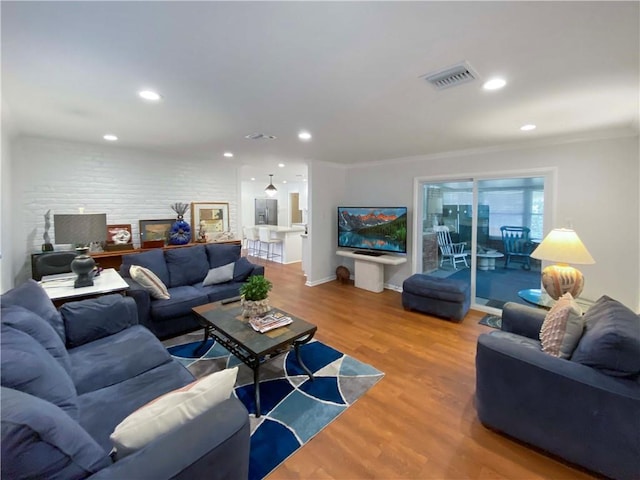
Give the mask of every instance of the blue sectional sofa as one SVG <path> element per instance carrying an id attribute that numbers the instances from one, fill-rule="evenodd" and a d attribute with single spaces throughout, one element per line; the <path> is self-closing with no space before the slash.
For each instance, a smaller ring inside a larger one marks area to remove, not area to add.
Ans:
<path id="1" fill-rule="evenodd" d="M 478 339 L 476 361 L 476 406 L 479 418 L 484 425 L 535 446 L 570 462 L 615 479 L 640 479 L 640 317 L 613 299 L 604 296 L 584 314 L 585 327 L 579 342 L 570 359 L 558 358 L 542 351 L 538 338 L 546 311 L 508 302 L 503 309 L 501 330 L 483 334 Z"/>
<path id="2" fill-rule="evenodd" d="M 135 299 L 137 305 L 140 324 L 145 326 L 161 339 L 168 338 L 200 328 L 190 311 L 193 307 L 239 295 L 240 286 L 250 275 L 264 275 L 264 267 L 252 264 L 245 257 L 241 257 L 241 245 L 227 244 L 202 244 L 187 247 L 164 249 L 155 249 L 123 256 L 120 274 L 130 286 L 127 294 Z M 130 277 L 130 268 L 133 264 L 149 269 L 164 283 L 170 295 L 169 299 L 154 299 L 149 293 Z M 234 263 L 233 277 L 230 281 L 213 285 L 203 286 L 203 281 L 210 270 L 227 265 Z"/>
<path id="3" fill-rule="evenodd" d="M 173 430 L 159 436 L 136 452 L 118 460 L 112 459 L 110 434 L 125 417 L 155 398 L 192 382 L 194 378 L 189 371 L 171 357 L 157 338 L 146 328 L 137 324 L 136 304 L 132 299 L 116 295 L 65 304 L 58 312 L 39 285 L 31 280 L 2 296 L 1 367 L 1 475 L 3 479 L 46 478 L 70 480 L 88 478 L 95 479 L 246 478 L 248 474 L 249 450 L 249 416 L 242 403 L 233 396 Z"/>

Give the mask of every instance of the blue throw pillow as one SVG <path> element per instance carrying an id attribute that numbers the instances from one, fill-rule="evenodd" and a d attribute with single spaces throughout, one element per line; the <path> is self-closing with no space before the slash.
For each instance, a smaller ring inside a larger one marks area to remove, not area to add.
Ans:
<path id="1" fill-rule="evenodd" d="M 254 265 L 250 263 L 246 257 L 242 257 L 235 262 L 233 277 L 233 282 L 244 282 L 250 275 L 253 271 Z"/>
<path id="2" fill-rule="evenodd" d="M 139 253 L 123 255 L 120 270 L 121 275 L 125 277 L 130 277 L 129 272 L 131 265 L 137 265 L 148 269 L 158 276 L 165 285 L 170 285 L 170 278 L 166 263 L 163 249 L 158 248 Z"/>
<path id="3" fill-rule="evenodd" d="M 74 348 L 92 341 L 117 333 L 138 323 L 138 315 L 135 300 L 131 297 L 124 297 L 118 294 L 111 294 L 92 299 L 65 303 L 60 310 L 64 321 L 67 334 L 67 344 L 68 348 Z"/>
<path id="4" fill-rule="evenodd" d="M 183 286 L 189 286 L 201 283 L 206 276 L 210 268 L 205 250 L 204 245 L 197 245 L 188 247 L 169 249 L 165 251 L 165 257 L 170 279 L 170 283 L 165 285 L 170 287 Z"/>
<path id="5" fill-rule="evenodd" d="M 78 419 L 77 393 L 71 378 L 63 368 L 45 349 L 42 345 L 29 335 L 6 325 L 2 325 L 0 332 L 0 346 L 2 354 L 0 358 L 0 374 L 2 386 L 15 389 L 43 399 L 56 405 L 66 412 L 74 420 Z"/>
<path id="6" fill-rule="evenodd" d="M 64 343 L 66 341 L 64 327 L 61 316 L 44 290 L 38 283 L 33 280 L 28 280 L 25 283 L 7 292 L 0 297 L 0 303 L 3 306 L 21 306 L 35 313 L 49 323 L 53 327 Z"/>
<path id="7" fill-rule="evenodd" d="M 584 317 L 586 328 L 570 360 L 592 367 L 612 376 L 629 377 L 640 375 L 640 317 L 619 302 L 607 296 L 603 296 L 587 311 Z"/>
<path id="8" fill-rule="evenodd" d="M 84 478 L 110 465 L 111 462 L 107 454 L 78 423 L 73 420 L 55 405 L 33 396 L 16 390 L 2 387 L 0 391 L 1 405 L 1 475 L 3 479 L 44 478 L 54 478 L 74 480 Z"/>
<path id="9" fill-rule="evenodd" d="M 209 269 L 220 267 L 237 261 L 241 255 L 241 245 L 231 244 L 206 244 L 206 248 L 209 264 Z"/>
<path id="10" fill-rule="evenodd" d="M 3 305 L 1 312 L 1 318 L 2 324 L 9 326 L 28 334 L 41 344 L 60 364 L 70 376 L 71 370 L 69 355 L 62 341 L 52 326 L 38 315 L 22 307 L 16 306 L 10 306 L 6 307 Z"/>

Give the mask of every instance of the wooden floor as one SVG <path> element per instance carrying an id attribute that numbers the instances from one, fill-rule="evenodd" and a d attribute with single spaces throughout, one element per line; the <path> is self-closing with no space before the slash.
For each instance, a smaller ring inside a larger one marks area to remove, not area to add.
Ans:
<path id="1" fill-rule="evenodd" d="M 266 267 L 266 277 L 275 284 L 270 299 L 273 304 L 318 325 L 317 339 L 384 372 L 386 376 L 338 418 L 273 472 L 268 480 L 285 479 L 584 479 L 596 477 L 483 427 L 477 418 L 474 403 L 476 338 L 491 328 L 477 324 L 484 314 L 472 311 L 459 324 L 416 313 L 403 311 L 400 293 L 388 290 L 377 294 L 334 281 L 315 287 L 306 287 L 300 264 L 283 265 L 250 258 Z"/>

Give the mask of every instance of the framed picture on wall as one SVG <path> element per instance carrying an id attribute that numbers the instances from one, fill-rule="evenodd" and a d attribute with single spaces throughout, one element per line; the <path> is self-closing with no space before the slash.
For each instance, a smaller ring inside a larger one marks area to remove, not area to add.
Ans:
<path id="1" fill-rule="evenodd" d="M 140 220 L 139 223 L 141 243 L 149 241 L 157 241 L 162 240 L 165 245 L 168 243 L 170 226 L 175 222 L 175 219 L 161 219 L 159 220 Z"/>
<path id="2" fill-rule="evenodd" d="M 192 222 L 191 226 L 192 230 L 197 232 L 202 227 L 209 236 L 225 232 L 229 232 L 230 228 L 229 215 L 229 203 L 219 202 L 191 202 L 191 208 Z"/>
<path id="3" fill-rule="evenodd" d="M 128 244 L 132 242 L 132 229 L 131 224 L 112 224 L 107 226 L 107 244 Z"/>

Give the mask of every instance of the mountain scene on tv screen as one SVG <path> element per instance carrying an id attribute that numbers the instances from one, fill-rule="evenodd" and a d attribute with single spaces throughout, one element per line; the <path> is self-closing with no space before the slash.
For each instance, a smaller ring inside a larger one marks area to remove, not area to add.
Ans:
<path id="1" fill-rule="evenodd" d="M 407 227 L 406 208 L 385 208 L 377 209 L 355 208 L 351 209 L 346 208 L 339 212 L 338 226 L 339 230 L 339 246 L 346 247 L 390 251 L 395 252 L 406 252 L 406 239 Z"/>

